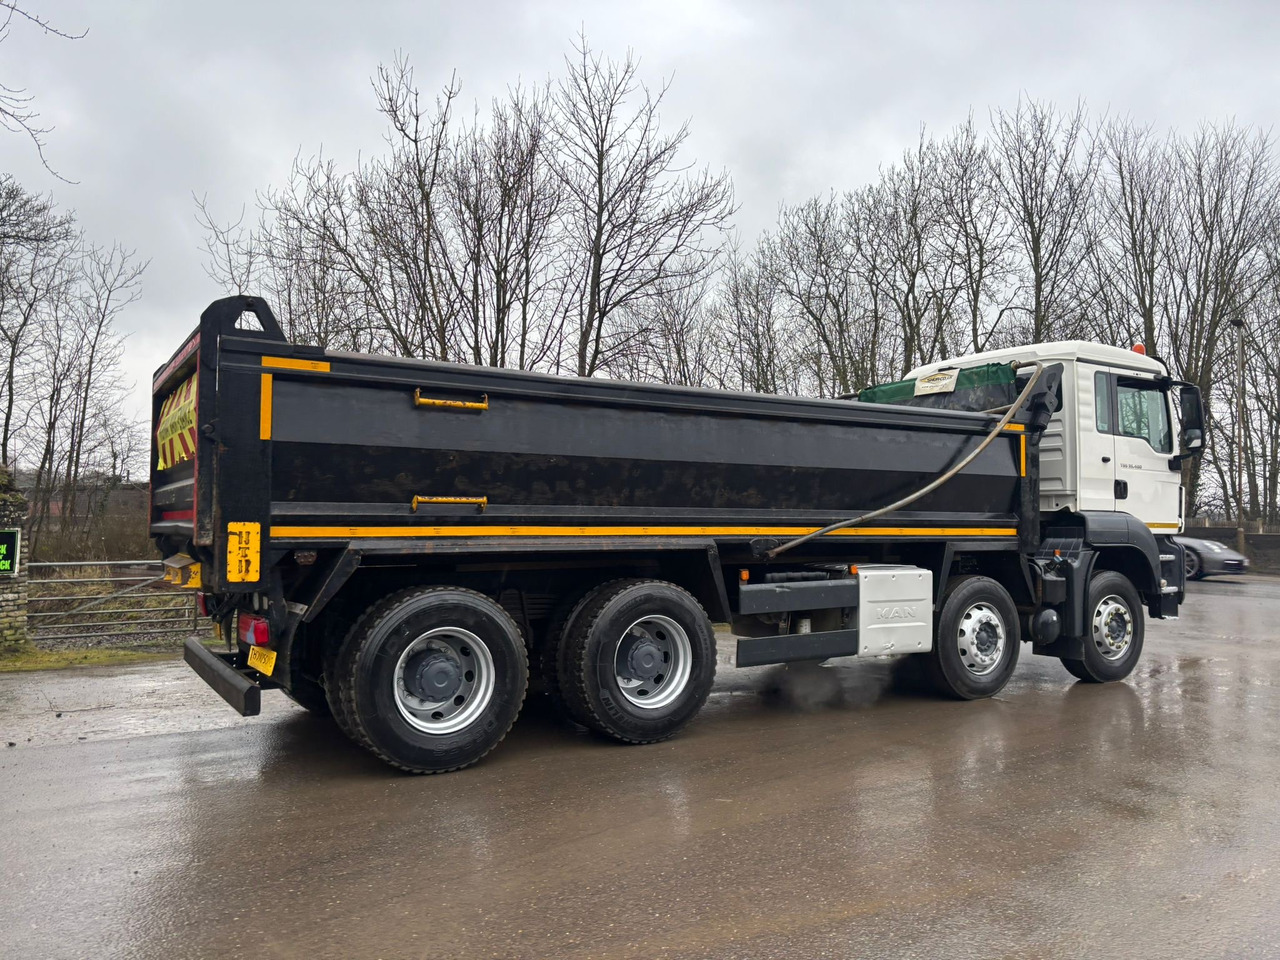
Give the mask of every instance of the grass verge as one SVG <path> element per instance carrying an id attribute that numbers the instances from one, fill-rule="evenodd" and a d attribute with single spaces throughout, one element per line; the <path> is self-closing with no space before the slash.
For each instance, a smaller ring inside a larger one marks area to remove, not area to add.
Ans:
<path id="1" fill-rule="evenodd" d="M 70 649 L 64 650 L 43 650 L 28 641 L 17 645 L 0 645 L 0 673 L 56 669 L 81 666 L 123 665 L 176 659 L 181 653 L 181 647 L 163 651 L 120 648 Z"/>

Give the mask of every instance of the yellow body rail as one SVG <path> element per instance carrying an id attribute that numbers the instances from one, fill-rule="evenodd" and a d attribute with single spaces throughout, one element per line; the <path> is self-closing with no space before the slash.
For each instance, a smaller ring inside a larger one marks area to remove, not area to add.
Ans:
<path id="1" fill-rule="evenodd" d="M 419 407 L 428 407 L 461 410 L 473 410 L 480 411 L 487 410 L 489 406 L 487 394 L 483 395 L 481 401 L 467 401 L 435 399 L 422 396 L 421 389 L 419 388 L 414 390 L 414 406 Z"/>
<path id="2" fill-rule="evenodd" d="M 420 505 L 471 505 L 479 507 L 482 513 L 487 506 L 487 497 L 431 497 L 413 496 L 411 503 L 411 510 L 415 513 Z"/>

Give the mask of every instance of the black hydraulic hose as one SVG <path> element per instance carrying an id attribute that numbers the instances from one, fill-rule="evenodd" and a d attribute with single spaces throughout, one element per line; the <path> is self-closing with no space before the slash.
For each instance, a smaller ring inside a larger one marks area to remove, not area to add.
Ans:
<path id="1" fill-rule="evenodd" d="M 1034 365 L 1035 371 L 1018 397 L 995 426 L 977 447 L 963 459 L 924 487 L 889 505 L 853 518 L 835 523 L 787 542 L 766 552 L 765 557 L 772 559 L 802 544 L 835 531 L 857 525 L 903 508 L 918 500 L 937 489 L 958 474 L 978 456 L 1012 420 L 1015 414 L 1028 400 L 1044 369 L 1043 364 L 1037 361 L 1017 364 L 1015 370 Z"/>

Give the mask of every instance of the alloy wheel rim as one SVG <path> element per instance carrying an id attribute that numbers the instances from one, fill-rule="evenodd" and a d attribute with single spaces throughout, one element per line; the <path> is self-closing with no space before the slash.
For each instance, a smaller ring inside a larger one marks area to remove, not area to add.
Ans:
<path id="1" fill-rule="evenodd" d="M 415 729 L 431 735 L 446 735 L 459 731 L 474 722 L 487 708 L 494 694 L 496 673 L 491 651 L 476 634 L 462 628 L 446 626 L 433 629 L 415 638 L 400 655 L 393 676 L 393 693 L 397 709 L 402 718 Z"/>
<path id="2" fill-rule="evenodd" d="M 667 706 L 677 699 L 687 686 L 692 673 L 692 645 L 684 628 L 670 617 L 651 614 L 632 623 L 619 639 L 614 649 L 614 674 L 619 690 L 628 702 L 641 709 L 654 710 Z"/>

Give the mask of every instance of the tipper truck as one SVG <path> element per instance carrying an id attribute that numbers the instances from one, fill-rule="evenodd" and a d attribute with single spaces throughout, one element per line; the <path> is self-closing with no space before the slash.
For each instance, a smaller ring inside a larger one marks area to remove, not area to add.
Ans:
<path id="1" fill-rule="evenodd" d="M 1128 677 L 1141 655 L 1146 618 L 1174 618 L 1184 598 L 1181 465 L 1204 447 L 1203 411 L 1196 387 L 1173 380 L 1162 362 L 1137 352 L 1079 342 L 1039 344 L 934 364 L 850 398 L 812 399 L 580 378 L 333 351 L 289 342 L 264 300 L 240 295 L 210 304 L 187 340 L 154 377 L 150 529 L 172 582 L 195 591 L 219 643 L 187 642 L 186 662 L 243 716 L 259 712 L 261 690 L 279 688 L 307 709 L 331 713 L 343 733 L 393 766 L 425 774 L 471 765 L 504 739 L 532 681 L 572 720 L 617 741 L 639 745 L 672 737 L 695 716 L 711 690 L 717 659 L 713 623 L 729 624 L 739 667 L 847 657 L 910 656 L 944 696 L 988 698 L 1007 684 L 1024 642 L 1086 683 Z"/>

